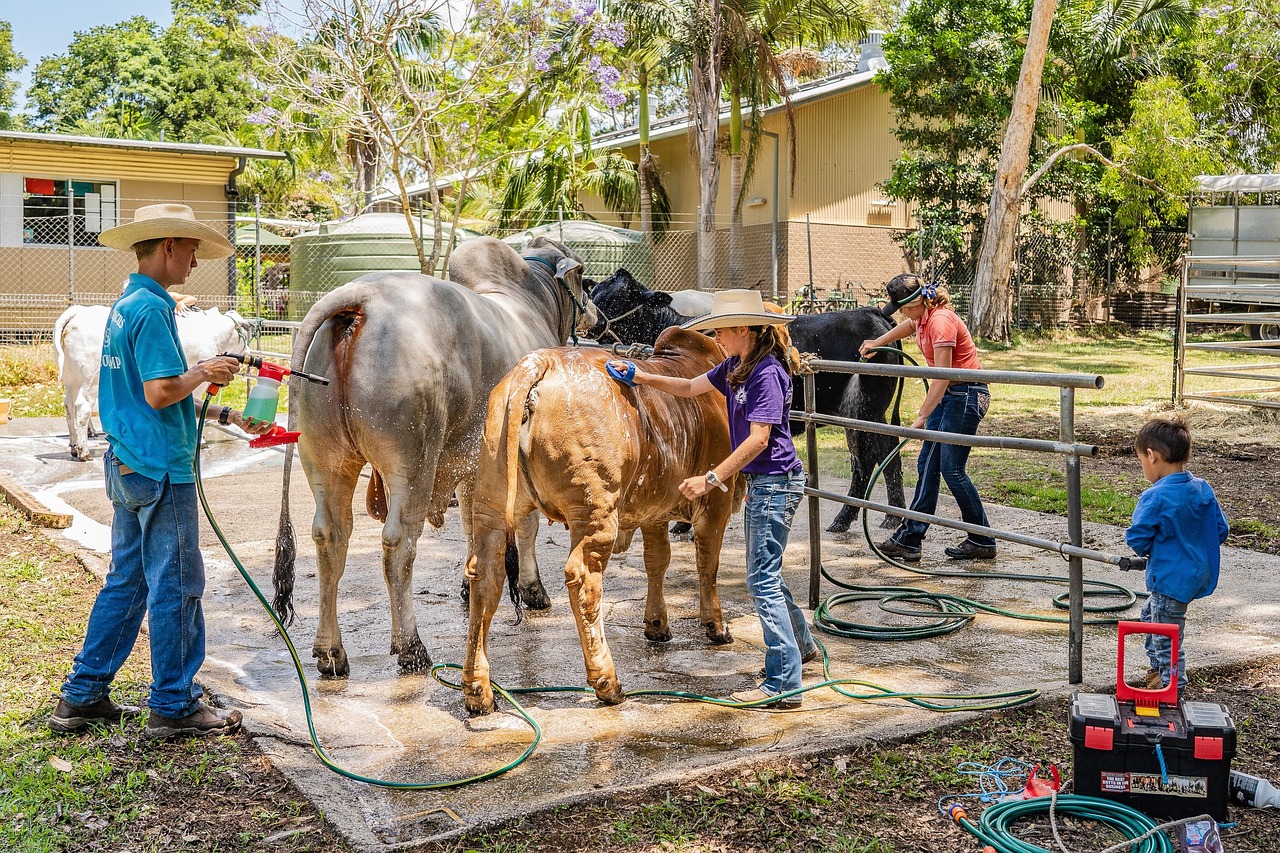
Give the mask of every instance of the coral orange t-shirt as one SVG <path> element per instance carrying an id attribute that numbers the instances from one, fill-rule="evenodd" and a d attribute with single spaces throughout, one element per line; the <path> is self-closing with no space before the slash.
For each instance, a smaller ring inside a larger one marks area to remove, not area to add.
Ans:
<path id="1" fill-rule="evenodd" d="M 948 308 L 927 309 L 916 327 L 916 341 L 929 366 L 934 366 L 934 347 L 953 347 L 951 367 L 959 369 L 982 369 L 975 345 L 969 331 L 964 323 L 954 311 Z"/>

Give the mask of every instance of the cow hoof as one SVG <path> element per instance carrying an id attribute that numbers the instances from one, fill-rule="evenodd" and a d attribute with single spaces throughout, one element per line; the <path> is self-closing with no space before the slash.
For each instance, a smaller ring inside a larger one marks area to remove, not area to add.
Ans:
<path id="1" fill-rule="evenodd" d="M 464 692 L 464 705 L 469 714 L 473 716 L 481 716 L 490 714 L 496 709 L 492 690 L 487 688 L 473 691 L 468 687 Z"/>
<path id="2" fill-rule="evenodd" d="M 672 524 L 669 533 L 669 537 L 671 541 L 693 541 L 694 539 L 692 524 L 688 522 L 677 522 Z"/>
<path id="3" fill-rule="evenodd" d="M 652 642 L 667 642 L 671 640 L 672 636 L 669 625 L 655 620 L 651 622 L 646 622 L 645 631 L 645 635 L 646 639 Z"/>
<path id="4" fill-rule="evenodd" d="M 837 520 L 825 529 L 828 533 L 835 534 L 848 533 L 850 525 L 847 522 L 841 523 Z"/>
<path id="5" fill-rule="evenodd" d="M 345 650 L 341 647 L 333 647 L 323 648 L 313 646 L 313 655 L 317 660 L 317 668 L 323 678 L 347 678 L 349 674 L 349 663 Z"/>
<path id="6" fill-rule="evenodd" d="M 406 647 L 398 650 L 393 646 L 392 653 L 397 655 L 397 662 L 401 672 L 407 673 L 418 672 L 431 668 L 433 663 L 430 654 L 419 639 Z"/>
<path id="7" fill-rule="evenodd" d="M 595 686 L 595 692 L 599 700 L 609 705 L 616 705 L 620 704 L 624 701 L 625 696 L 615 675 L 601 680 Z"/>
<path id="8" fill-rule="evenodd" d="M 705 625 L 707 637 L 713 645 L 724 645 L 732 643 L 733 639 L 727 626 L 708 623 Z"/>
<path id="9" fill-rule="evenodd" d="M 880 528 L 885 529 L 896 529 L 903 523 L 904 519 L 894 516 L 886 515 L 879 525 Z"/>
<path id="10" fill-rule="evenodd" d="M 92 453 L 86 448 L 81 449 L 71 448 L 70 455 L 74 460 L 82 462 L 92 461 Z"/>
<path id="11" fill-rule="evenodd" d="M 533 610 L 548 610 L 551 606 L 551 601 L 544 587 L 539 580 L 527 586 L 523 585 L 519 587 L 520 598 L 526 607 Z"/>
<path id="12" fill-rule="evenodd" d="M 464 577 L 461 583 L 460 592 L 460 600 L 464 607 L 469 607 L 470 601 L 470 590 L 471 592 L 470 582 Z"/>

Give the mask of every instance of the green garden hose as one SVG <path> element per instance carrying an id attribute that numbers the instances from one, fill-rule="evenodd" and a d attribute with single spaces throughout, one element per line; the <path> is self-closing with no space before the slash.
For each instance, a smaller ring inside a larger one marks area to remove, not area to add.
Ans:
<path id="1" fill-rule="evenodd" d="M 1049 848 L 1018 839 L 1012 831 L 1017 821 L 1040 815 L 1049 815 L 1052 823 L 1058 814 L 1101 823 L 1121 833 L 1127 840 L 1106 850 L 1130 853 L 1174 853 L 1173 844 L 1162 829 L 1170 825 L 1159 824 L 1144 814 L 1119 802 L 1082 795 L 1057 795 L 999 802 L 985 807 L 976 826 L 959 804 L 953 804 L 947 812 L 954 822 L 999 853 L 1044 853 Z M 1060 844 L 1055 823 L 1053 827 L 1055 838 Z M 1171 824 L 1186 823 L 1196 817 Z"/>

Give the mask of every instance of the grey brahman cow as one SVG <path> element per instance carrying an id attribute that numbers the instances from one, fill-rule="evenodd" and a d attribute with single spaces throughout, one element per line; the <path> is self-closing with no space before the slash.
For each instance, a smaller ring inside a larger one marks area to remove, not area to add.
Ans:
<path id="1" fill-rule="evenodd" d="M 308 312 L 298 332 L 292 358 L 300 369 L 330 378 L 329 386 L 291 382 L 290 429 L 301 429 L 298 451 L 317 507 L 311 532 L 317 548 L 319 619 L 313 650 L 321 675 L 346 677 L 350 670 L 337 619 L 337 587 L 344 570 L 353 521 L 350 504 L 364 464 L 373 466 L 366 502 L 370 514 L 383 521 L 383 568 L 391 603 L 391 652 L 406 672 L 431 666 L 431 658 L 419 635 L 413 605 L 412 568 L 424 520 L 439 528 L 455 490 L 471 556 L 471 499 L 489 392 L 523 355 L 535 350 L 563 344 L 577 326 L 588 328 L 596 316 L 581 287 L 582 263 L 561 245 L 545 238 L 534 239 L 521 254 L 501 241 L 485 237 L 461 243 L 452 254 L 449 281 L 407 272 L 373 273 L 351 282 L 322 297 Z M 283 620 L 292 617 L 293 539 L 288 514 L 289 459 L 287 455 L 280 532 L 277 542 L 274 607 Z M 549 606 L 532 553 L 538 516 L 530 515 L 518 536 L 522 598 L 532 608 Z"/>

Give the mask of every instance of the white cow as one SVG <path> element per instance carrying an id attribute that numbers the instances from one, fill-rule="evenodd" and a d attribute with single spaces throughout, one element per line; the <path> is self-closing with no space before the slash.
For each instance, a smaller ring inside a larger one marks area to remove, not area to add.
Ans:
<path id="1" fill-rule="evenodd" d="M 107 305 L 70 306 L 55 322 L 53 339 L 58 370 L 65 389 L 65 405 L 71 453 L 76 460 L 89 461 L 93 456 L 86 443 L 92 429 L 91 416 L 97 404 L 100 365 L 105 328 L 110 309 Z M 188 310 L 176 315 L 178 333 L 189 365 L 224 352 L 243 354 L 246 350 L 253 325 L 233 310 L 224 314 L 215 307 L 204 311 Z M 202 385 L 195 393 L 197 400 L 204 390 Z"/>

